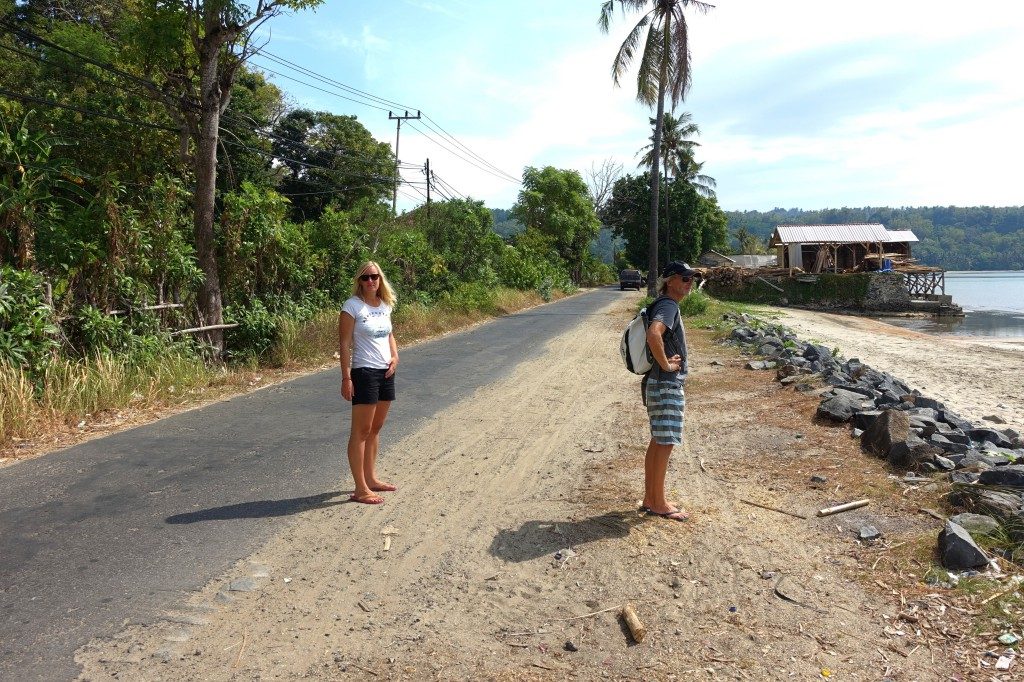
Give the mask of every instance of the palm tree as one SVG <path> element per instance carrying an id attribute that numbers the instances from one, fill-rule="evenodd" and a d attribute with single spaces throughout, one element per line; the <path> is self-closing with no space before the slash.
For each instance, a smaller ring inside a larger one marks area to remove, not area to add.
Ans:
<path id="1" fill-rule="evenodd" d="M 665 262 L 671 261 L 670 246 L 670 179 L 675 178 L 693 187 L 696 192 L 706 198 L 714 198 L 716 182 L 712 177 L 699 173 L 704 163 L 695 161 L 694 150 L 701 144 L 689 138 L 699 134 L 699 126 L 693 122 L 690 112 L 683 112 L 678 118 L 670 112 L 666 112 L 664 116 L 661 149 L 666 186 L 665 199 L 665 243 L 666 247 Z M 652 143 L 642 148 L 639 153 L 644 153 L 638 166 L 643 167 L 653 164 L 654 143 L 652 133 Z M 655 119 L 649 119 L 652 127 L 656 124 Z"/>
<path id="2" fill-rule="evenodd" d="M 643 16 L 631 30 L 619 48 L 612 65 L 613 82 L 619 86 L 621 76 L 629 69 L 641 40 L 645 40 L 638 71 L 637 100 L 649 106 L 656 106 L 655 129 L 652 149 L 660 150 L 666 93 L 669 97 L 673 109 L 683 99 L 691 81 L 688 29 L 683 9 L 691 6 L 704 13 L 714 6 L 698 0 L 608 0 L 602 3 L 599 24 L 602 31 L 607 33 L 617 4 L 624 14 L 628 11 L 644 11 Z M 649 239 L 649 262 L 648 293 L 653 295 L 655 276 L 658 265 L 658 211 L 660 154 L 651 154 L 651 217 Z"/>

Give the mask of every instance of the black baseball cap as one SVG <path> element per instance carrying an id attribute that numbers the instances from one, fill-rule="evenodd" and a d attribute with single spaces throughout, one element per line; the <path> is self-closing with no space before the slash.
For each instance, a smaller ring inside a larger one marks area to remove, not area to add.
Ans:
<path id="1" fill-rule="evenodd" d="M 687 263 L 680 261 L 672 261 L 665 266 L 662 273 L 662 278 L 666 279 L 674 275 L 680 275 L 685 278 L 690 278 L 699 277 L 700 273 L 690 267 Z"/>

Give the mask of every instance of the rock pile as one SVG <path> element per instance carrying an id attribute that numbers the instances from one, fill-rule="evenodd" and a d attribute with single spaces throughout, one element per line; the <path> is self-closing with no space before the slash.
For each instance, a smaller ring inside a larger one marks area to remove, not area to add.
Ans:
<path id="1" fill-rule="evenodd" d="M 733 327 L 726 342 L 764 359 L 748 362 L 749 369 L 775 369 L 778 381 L 812 391 L 814 387 L 806 381 L 813 376 L 831 387 L 823 392 L 816 412 L 820 418 L 839 423 L 849 423 L 865 452 L 887 460 L 895 467 L 929 473 L 943 472 L 954 483 L 953 504 L 971 511 L 982 510 L 999 518 L 1016 541 L 1024 542 L 1024 436 L 1010 428 L 999 430 L 974 424 L 936 400 L 923 395 L 893 375 L 873 369 L 856 358 L 845 360 L 824 346 L 800 341 L 791 330 L 744 314 L 728 314 L 724 317 Z M 945 529 L 944 538 L 956 538 L 955 529 Z"/>

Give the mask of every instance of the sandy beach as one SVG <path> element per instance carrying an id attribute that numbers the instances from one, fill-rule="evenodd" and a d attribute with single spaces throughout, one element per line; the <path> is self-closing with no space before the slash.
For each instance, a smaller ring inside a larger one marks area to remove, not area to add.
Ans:
<path id="1" fill-rule="evenodd" d="M 857 358 L 875 368 L 895 375 L 926 395 L 939 399 L 976 423 L 993 414 L 1006 421 L 1005 425 L 994 424 L 998 428 L 1024 429 L 1024 390 L 1020 387 L 1024 374 L 1024 340 L 1016 341 L 930 335 L 902 328 L 869 318 L 795 309 L 771 308 L 780 315 L 779 321 L 794 330 L 802 339 L 818 341 L 829 347 L 837 347 L 845 358 Z"/>

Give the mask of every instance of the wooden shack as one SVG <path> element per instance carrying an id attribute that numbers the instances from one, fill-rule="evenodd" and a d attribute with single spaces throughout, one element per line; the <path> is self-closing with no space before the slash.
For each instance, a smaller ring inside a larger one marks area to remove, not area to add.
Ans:
<path id="1" fill-rule="evenodd" d="M 913 262 L 911 250 L 911 244 L 920 240 L 909 230 L 888 230 L 881 224 L 777 225 L 769 243 L 770 247 L 776 249 L 778 266 L 789 268 L 798 268 L 808 273 L 878 270 L 887 259 L 895 265 L 907 265 Z"/>

